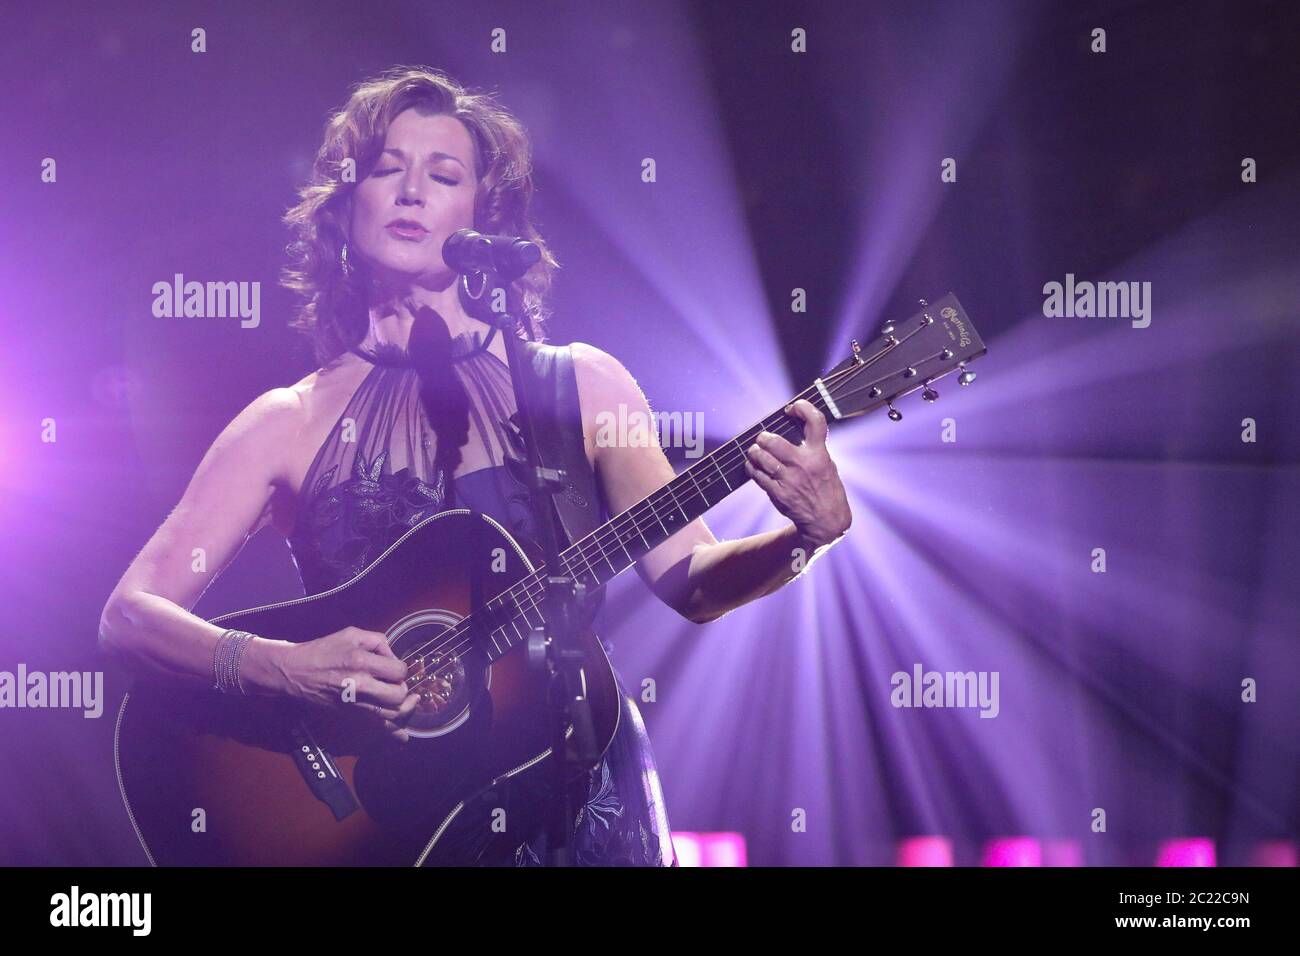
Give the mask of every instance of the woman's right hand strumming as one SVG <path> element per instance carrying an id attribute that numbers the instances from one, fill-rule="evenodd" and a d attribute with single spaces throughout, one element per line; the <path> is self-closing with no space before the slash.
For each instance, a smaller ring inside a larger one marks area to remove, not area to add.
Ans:
<path id="1" fill-rule="evenodd" d="M 282 692 L 294 699 L 327 707 L 360 707 L 376 715 L 395 738 L 404 742 L 410 738 L 404 725 L 421 698 L 406 687 L 407 667 L 393 652 L 383 633 L 352 627 L 347 627 L 326 636 L 310 641 L 281 647 L 276 667 L 282 678 Z"/>

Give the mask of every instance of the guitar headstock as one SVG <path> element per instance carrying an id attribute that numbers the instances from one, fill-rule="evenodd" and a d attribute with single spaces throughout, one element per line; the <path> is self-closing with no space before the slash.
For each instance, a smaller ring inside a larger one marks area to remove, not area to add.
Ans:
<path id="1" fill-rule="evenodd" d="M 813 384 L 828 408 L 828 420 L 851 418 L 883 406 L 889 406 L 889 418 L 898 421 L 902 416 L 892 405 L 897 399 L 920 388 L 925 401 L 935 401 L 939 396 L 932 383 L 957 371 L 961 385 L 969 385 L 976 376 L 965 365 L 984 354 L 987 349 L 955 296 L 950 293 L 932 305 L 921 299 L 922 309 L 904 321 L 887 323 L 878 338 L 866 345 L 852 341 L 853 354 Z"/>

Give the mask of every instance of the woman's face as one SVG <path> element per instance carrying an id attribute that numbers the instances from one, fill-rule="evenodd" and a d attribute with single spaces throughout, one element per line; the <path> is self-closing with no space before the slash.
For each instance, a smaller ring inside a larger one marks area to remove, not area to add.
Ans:
<path id="1" fill-rule="evenodd" d="M 422 115 L 409 108 L 394 118 L 387 131 L 383 150 L 370 174 L 358 183 L 353 195 L 349 247 L 361 253 L 374 267 L 412 279 L 421 277 L 438 286 L 445 285 L 455 277 L 442 260 L 442 244 L 456 229 L 472 227 L 477 182 L 472 139 L 466 127 L 455 117 L 444 115 Z"/>

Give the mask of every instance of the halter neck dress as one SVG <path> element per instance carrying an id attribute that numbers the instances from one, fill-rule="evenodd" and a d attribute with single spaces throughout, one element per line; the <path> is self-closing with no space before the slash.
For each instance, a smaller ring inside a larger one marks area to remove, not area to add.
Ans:
<path id="1" fill-rule="evenodd" d="M 462 506 L 493 517 L 513 534 L 536 541 L 526 490 L 509 471 L 505 458 L 517 458 L 508 421 L 516 406 L 509 366 L 489 350 L 495 328 L 485 337 L 465 332 L 451 339 L 452 366 L 469 398 L 470 433 L 452 483 L 435 467 L 436 437 L 419 397 L 419 375 L 404 350 L 387 343 L 374 350 L 351 349 L 372 365 L 330 431 L 305 475 L 289 546 L 306 594 L 320 593 L 350 580 L 410 529 L 435 513 Z M 641 716 L 615 668 L 622 704 L 618 732 L 598 765 L 589 772 L 584 806 L 579 807 L 571 849 L 577 865 L 677 866 L 655 761 Z M 457 857 L 479 865 L 545 865 L 546 835 L 537 828 L 525 839 L 457 831 L 454 825 L 444 838 L 457 848 Z M 601 501 L 601 521 L 610 517 Z"/>

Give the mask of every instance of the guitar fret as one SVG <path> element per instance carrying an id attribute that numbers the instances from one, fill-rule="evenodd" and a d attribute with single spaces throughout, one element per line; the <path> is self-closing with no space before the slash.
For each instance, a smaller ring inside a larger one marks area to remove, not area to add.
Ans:
<path id="1" fill-rule="evenodd" d="M 662 518 L 660 518 L 651 498 L 647 498 L 645 502 L 650 511 L 652 516 L 656 519 L 663 530 L 666 538 L 670 533 L 664 524 Z"/>
<path id="2" fill-rule="evenodd" d="M 678 511 L 682 514 L 683 518 L 688 522 L 691 520 L 682 507 L 675 494 L 672 487 L 677 482 L 677 478 L 673 481 L 668 483 L 665 487 Z"/>
<path id="3" fill-rule="evenodd" d="M 570 569 L 571 576 L 581 581 L 584 572 L 595 580 L 596 576 L 590 560 L 586 553 L 587 548 L 584 546 L 582 550 L 576 553 L 576 557 L 580 557 L 584 566 L 578 566 Z"/>
<path id="4" fill-rule="evenodd" d="M 718 472 L 724 484 L 727 488 L 729 492 L 733 490 L 730 484 L 727 480 L 725 472 L 722 469 L 717 459 L 717 454 L 715 453 L 708 456 L 709 460 L 713 463 L 715 468 Z"/>
<path id="5" fill-rule="evenodd" d="M 528 618 L 529 603 L 521 603 L 519 607 L 525 623 L 530 629 L 535 626 Z M 542 617 L 538 612 L 539 625 L 545 622 Z M 525 602 L 531 602 L 531 598 L 525 598 Z M 532 608 L 535 612 L 537 611 L 536 604 Z"/>
<path id="6" fill-rule="evenodd" d="M 525 626 L 530 632 L 536 627 L 543 627 L 545 622 L 536 599 L 531 597 L 525 597 L 520 604 L 520 613 L 523 618 Z M 538 619 L 538 623 L 535 625 L 530 622 L 528 618 L 528 611 L 531 609 Z"/>
<path id="7" fill-rule="evenodd" d="M 580 551 L 577 555 L 583 562 L 586 566 L 587 573 L 594 575 L 590 560 L 585 554 Z M 581 569 L 573 575 L 576 577 L 581 573 Z"/>
<path id="8" fill-rule="evenodd" d="M 707 496 L 701 489 L 692 472 L 693 469 L 687 469 L 684 474 L 691 482 L 694 487 L 696 493 L 703 501 L 707 508 L 710 504 Z"/>

